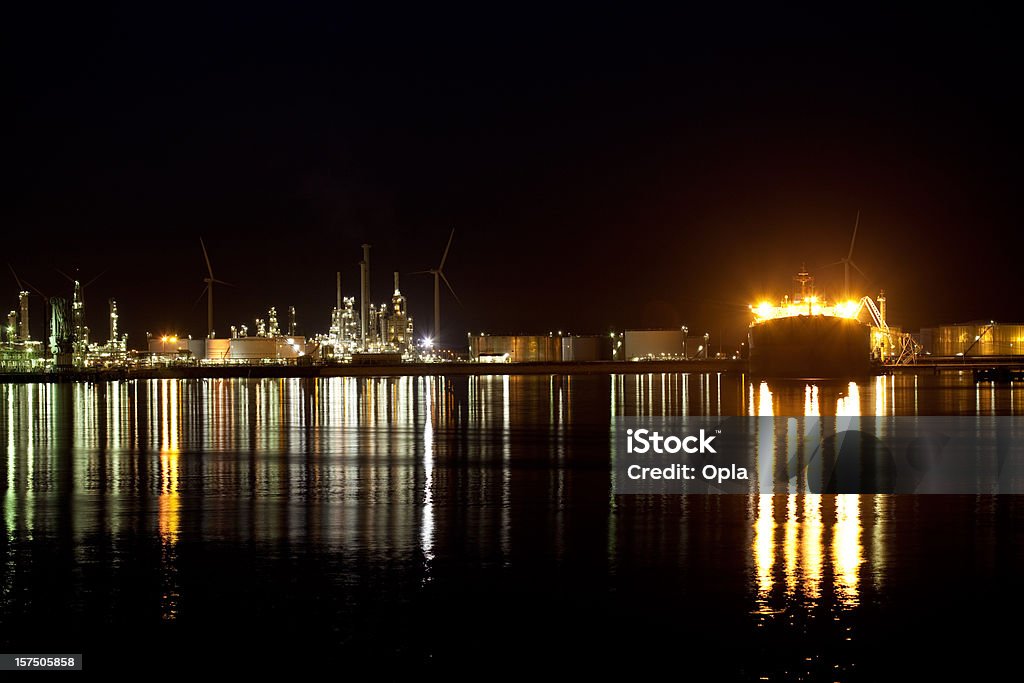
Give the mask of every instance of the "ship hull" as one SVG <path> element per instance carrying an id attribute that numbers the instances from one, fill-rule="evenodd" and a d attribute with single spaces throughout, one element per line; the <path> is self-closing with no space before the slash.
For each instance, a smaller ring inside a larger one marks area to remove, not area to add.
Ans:
<path id="1" fill-rule="evenodd" d="M 870 348 L 870 328 L 856 320 L 837 317 L 819 316 L 798 316 L 770 319 L 751 326 L 748 333 L 750 370 L 752 375 L 771 377 L 810 378 L 834 378 L 864 376 L 871 374 Z"/>

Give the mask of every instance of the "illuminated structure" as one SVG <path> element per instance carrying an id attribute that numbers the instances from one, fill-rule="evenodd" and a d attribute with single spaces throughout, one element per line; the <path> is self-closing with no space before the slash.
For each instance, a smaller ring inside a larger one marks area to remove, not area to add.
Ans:
<path id="1" fill-rule="evenodd" d="M 994 321 L 974 321 L 965 323 L 943 325 L 921 329 L 921 341 L 926 352 L 934 356 L 960 358 L 1013 356 L 1024 356 L 1024 323 L 998 323 Z"/>
<path id="2" fill-rule="evenodd" d="M 43 345 L 39 342 L 31 341 L 28 322 L 28 310 L 29 292 L 21 290 L 19 294 L 19 305 L 17 310 L 12 310 L 8 313 L 6 326 L 3 327 L 2 342 L 0 346 L 0 370 L 7 372 L 24 372 L 38 369 L 45 364 Z"/>
<path id="3" fill-rule="evenodd" d="M 85 309 L 83 287 L 79 281 L 75 279 L 74 284 L 71 311 L 71 329 L 72 349 L 75 359 L 75 365 L 80 365 L 88 350 L 89 336 L 89 329 L 85 322 Z"/>
<path id="4" fill-rule="evenodd" d="M 71 320 L 69 308 L 67 300 L 62 297 L 51 297 L 49 301 L 50 307 L 50 347 L 56 370 L 74 367 L 73 350 L 74 334 L 70 324 Z"/>
<path id="5" fill-rule="evenodd" d="M 870 355 L 877 361 L 887 364 L 905 364 L 914 362 L 922 348 L 909 335 L 898 328 L 891 327 L 886 318 L 886 299 L 884 291 L 879 293 L 877 305 L 870 297 L 864 296 L 858 300 L 848 299 L 834 304 L 815 292 L 813 287 L 814 279 L 803 267 L 793 280 L 800 284 L 800 294 L 791 299 L 787 294 L 777 306 L 765 300 L 750 306 L 753 319 L 751 330 L 772 321 L 802 317 L 846 320 L 859 322 L 866 310 L 871 322 L 869 335 Z M 837 323 L 830 326 L 839 329 L 843 325 Z M 790 323 L 791 328 L 801 323 Z M 770 327 L 782 327 L 778 324 Z M 850 261 L 849 265 L 857 266 Z"/>
<path id="6" fill-rule="evenodd" d="M 335 305 L 332 310 L 330 327 L 327 334 L 316 335 L 313 339 L 319 359 L 333 361 L 358 362 L 362 356 L 396 357 L 408 360 L 415 356 L 413 319 L 408 315 L 408 303 L 399 286 L 399 272 L 394 272 L 394 288 L 390 303 L 375 305 L 370 302 L 369 261 L 370 244 L 363 244 L 363 257 L 360 263 L 360 299 L 358 312 L 355 298 L 343 296 L 340 272 L 336 273 Z"/>
<path id="7" fill-rule="evenodd" d="M 553 334 L 545 335 L 481 335 L 469 335 L 469 356 L 472 361 L 486 363 L 557 362 L 562 361 L 562 336 Z"/>
<path id="8" fill-rule="evenodd" d="M 382 337 L 391 349 L 405 353 L 411 348 L 413 341 L 413 322 L 408 313 L 406 297 L 401 294 L 399 283 L 399 272 L 394 272 L 394 292 L 392 298 L 391 308 L 383 319 L 384 333 Z"/>
<path id="9" fill-rule="evenodd" d="M 30 341 L 31 338 L 29 324 L 29 291 L 19 291 L 19 306 L 20 316 L 18 322 L 18 329 L 17 340 L 24 342 Z"/>
<path id="10" fill-rule="evenodd" d="M 861 309 L 860 303 L 848 301 L 832 304 L 814 292 L 813 277 L 803 267 L 794 279 L 800 286 L 799 295 L 784 297 L 777 307 L 764 300 L 751 308 L 753 319 L 748 331 L 751 374 L 779 377 L 838 377 L 868 375 L 870 371 L 871 349 L 871 329 L 857 319 Z"/>

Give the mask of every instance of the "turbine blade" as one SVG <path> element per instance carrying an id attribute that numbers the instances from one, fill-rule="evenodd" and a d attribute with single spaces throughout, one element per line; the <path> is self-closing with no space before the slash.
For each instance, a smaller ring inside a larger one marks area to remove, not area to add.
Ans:
<path id="1" fill-rule="evenodd" d="M 207 285 L 202 291 L 198 298 L 197 298 L 193 304 L 193 308 L 200 302 L 207 293 L 208 289 L 209 289 L 209 285 Z"/>
<path id="2" fill-rule="evenodd" d="M 452 229 L 451 233 L 438 269 L 439 271 L 442 270 L 447 258 L 454 235 L 454 229 Z"/>
<path id="3" fill-rule="evenodd" d="M 64 277 L 71 282 L 75 282 L 75 279 L 70 276 L 60 269 L 59 268 L 55 268 L 56 271 Z"/>
<path id="4" fill-rule="evenodd" d="M 818 269 L 820 270 L 821 269 L 833 267 L 845 263 L 845 259 L 819 266 Z"/>
<path id="5" fill-rule="evenodd" d="M 212 270 L 212 268 L 204 242 L 201 237 L 200 240 L 204 257 L 208 270 L 209 276 L 211 279 L 215 279 Z"/>
<path id="6" fill-rule="evenodd" d="M 82 285 L 83 290 L 84 289 L 93 283 L 97 280 L 103 275 L 105 274 L 106 270 L 102 271 L 93 278 L 88 282 Z"/>
<path id="7" fill-rule="evenodd" d="M 29 282 L 24 280 L 22 282 L 30 289 L 34 291 L 41 297 L 45 300 L 49 298 Z"/>
<path id="8" fill-rule="evenodd" d="M 232 287 L 237 286 L 232 283 L 231 283 L 217 279 L 212 279 L 212 282 Z"/>
<path id="9" fill-rule="evenodd" d="M 849 262 L 852 267 L 866 280 L 870 283 L 870 279 L 863 270 L 861 270 L 857 264 L 851 260 Z"/>
<path id="10" fill-rule="evenodd" d="M 424 274 L 430 274 L 434 271 L 428 270 L 424 270 L 420 271 L 416 271 L 409 274 L 411 275 Z"/>
<path id="11" fill-rule="evenodd" d="M 24 287 L 21 280 L 17 275 L 14 269 L 12 264 L 8 263 L 9 267 L 13 276 L 17 283 L 20 290 L 24 291 Z"/>
<path id="12" fill-rule="evenodd" d="M 847 259 L 851 259 L 854 249 L 857 232 L 859 225 L 859 216 L 860 212 L 858 209 L 855 221 L 855 225 L 852 237 L 848 254 Z"/>
<path id="13" fill-rule="evenodd" d="M 452 286 L 443 272 L 438 271 L 438 273 L 459 305 L 462 306 L 461 301 L 455 292 Z"/>

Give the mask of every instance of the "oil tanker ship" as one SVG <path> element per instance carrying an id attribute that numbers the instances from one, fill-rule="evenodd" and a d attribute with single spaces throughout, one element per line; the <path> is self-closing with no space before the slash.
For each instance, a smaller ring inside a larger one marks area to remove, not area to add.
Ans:
<path id="1" fill-rule="evenodd" d="M 754 317 L 748 332 L 750 374 L 768 377 L 811 378 L 832 378 L 866 376 L 871 374 L 871 327 L 858 320 L 862 303 L 855 301 L 831 303 L 814 292 L 813 279 L 804 267 L 793 280 L 800 284 L 800 293 L 785 297 L 777 306 L 766 301 L 750 307 Z"/>

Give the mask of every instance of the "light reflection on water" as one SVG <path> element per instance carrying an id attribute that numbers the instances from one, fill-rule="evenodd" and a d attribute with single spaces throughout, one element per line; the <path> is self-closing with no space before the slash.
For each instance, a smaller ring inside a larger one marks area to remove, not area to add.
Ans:
<path id="1" fill-rule="evenodd" d="M 611 417 L 638 415 L 771 415 L 793 417 L 780 433 L 761 432 L 758 442 L 766 452 L 788 453 L 811 429 L 801 417 L 889 414 L 1017 414 L 1023 389 L 975 385 L 967 377 L 882 376 L 866 382 L 762 382 L 734 376 L 648 373 L 607 377 L 518 376 L 142 381 L 63 385 L 0 385 L 0 432 L 6 451 L 1 472 L 5 579 L 0 591 L 0 626 L 18 624 L 2 607 L 19 601 L 35 538 L 66 542 L 81 564 L 108 553 L 104 570 L 116 576 L 131 550 L 118 551 L 125 538 L 151 538 L 158 541 L 156 611 L 163 622 L 176 622 L 186 613 L 191 587 L 199 583 L 182 554 L 191 542 L 291 548 L 314 547 L 342 586 L 393 566 L 421 592 L 444 581 L 462 587 L 451 575 L 453 563 L 517 572 L 573 572 L 572 579 L 610 593 L 636 594 L 657 566 L 666 572 L 653 582 L 662 590 L 687 573 L 715 575 L 721 594 L 742 595 L 746 618 L 784 643 L 807 634 L 796 614 L 837 623 L 844 638 L 856 642 L 857 611 L 870 598 L 884 594 L 900 565 L 892 558 L 899 534 L 893 497 L 780 493 L 773 495 L 651 498 L 610 496 L 608 425 Z M 70 570 L 68 576 L 85 593 L 89 582 Z M 771 467 L 786 467 L 786 457 L 768 460 Z M 836 659 L 839 679 L 849 662 Z M 741 572 L 732 585 L 731 567 Z"/>

